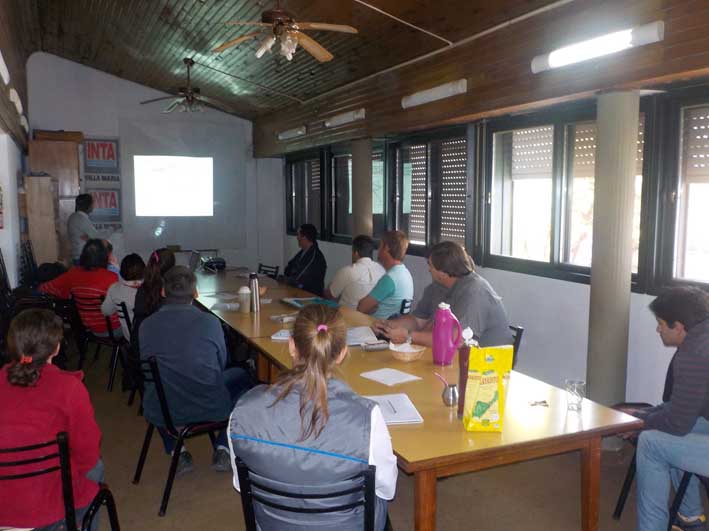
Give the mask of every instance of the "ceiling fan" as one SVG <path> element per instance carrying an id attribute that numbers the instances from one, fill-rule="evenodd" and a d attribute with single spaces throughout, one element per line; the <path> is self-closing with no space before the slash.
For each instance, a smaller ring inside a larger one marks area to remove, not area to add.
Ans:
<path id="1" fill-rule="evenodd" d="M 191 69 L 195 63 L 193 59 L 184 57 L 183 62 L 186 66 L 187 70 L 187 77 L 186 86 L 173 89 L 178 95 L 160 97 L 140 102 L 142 104 L 148 104 L 160 101 L 173 100 L 162 112 L 165 113 L 170 113 L 176 110 L 183 112 L 201 112 L 205 105 L 210 106 L 222 111 L 233 113 L 233 109 L 221 102 L 212 98 L 202 95 L 198 87 L 193 87 L 191 83 Z"/>
<path id="2" fill-rule="evenodd" d="M 297 22 L 292 14 L 282 9 L 279 0 L 275 9 L 267 10 L 262 13 L 261 22 L 237 21 L 226 22 L 227 25 L 240 26 L 257 26 L 263 28 L 228 41 L 215 48 L 212 52 L 220 52 L 253 38 L 261 38 L 261 44 L 255 56 L 260 59 L 268 50 L 270 52 L 276 41 L 280 41 L 280 54 L 290 61 L 298 45 L 320 62 L 326 62 L 333 59 L 333 55 L 321 45 L 300 30 L 309 30 L 330 31 L 354 34 L 358 33 L 357 29 L 351 26 L 316 22 Z"/>

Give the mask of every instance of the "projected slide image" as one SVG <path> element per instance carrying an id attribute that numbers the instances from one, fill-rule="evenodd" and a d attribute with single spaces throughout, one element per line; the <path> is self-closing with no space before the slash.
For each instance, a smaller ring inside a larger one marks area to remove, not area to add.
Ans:
<path id="1" fill-rule="evenodd" d="M 136 216 L 182 217 L 213 216 L 213 159 L 209 157 L 155 156 L 134 156 L 135 199 Z"/>

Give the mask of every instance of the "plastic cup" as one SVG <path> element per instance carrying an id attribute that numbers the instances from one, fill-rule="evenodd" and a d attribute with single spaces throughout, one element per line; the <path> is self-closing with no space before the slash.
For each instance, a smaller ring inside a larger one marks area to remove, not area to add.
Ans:
<path id="1" fill-rule="evenodd" d="M 586 381 L 575 379 L 567 379 L 565 382 L 567 405 L 568 410 L 573 411 L 581 411 L 582 403 L 586 393 Z"/>

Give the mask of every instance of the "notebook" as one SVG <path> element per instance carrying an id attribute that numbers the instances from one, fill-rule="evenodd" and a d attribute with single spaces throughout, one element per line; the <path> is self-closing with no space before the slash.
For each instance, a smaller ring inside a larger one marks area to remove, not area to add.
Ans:
<path id="1" fill-rule="evenodd" d="M 310 297 L 306 298 L 283 298 L 282 302 L 298 309 L 301 309 L 307 305 L 312 304 L 319 304 L 337 308 L 338 304 L 334 301 L 317 297 Z"/>
<path id="2" fill-rule="evenodd" d="M 387 425 L 405 424 L 413 424 L 422 423 L 423 419 L 414 405 L 406 394 L 401 393 L 399 394 L 393 394 L 370 396 L 365 396 L 365 398 L 375 401 L 379 406 L 382 412 L 385 421 Z"/>
<path id="3" fill-rule="evenodd" d="M 348 328 L 347 333 L 347 346 L 360 346 L 365 343 L 377 341 L 377 339 L 371 328 L 367 326 L 356 327 Z"/>

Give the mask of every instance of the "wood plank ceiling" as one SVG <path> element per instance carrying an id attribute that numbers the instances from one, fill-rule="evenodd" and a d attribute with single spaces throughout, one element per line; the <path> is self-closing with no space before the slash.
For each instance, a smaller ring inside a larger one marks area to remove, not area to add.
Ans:
<path id="1" fill-rule="evenodd" d="M 183 57 L 193 57 L 197 64 L 193 70 L 194 82 L 204 94 L 222 100 L 233 108 L 235 114 L 250 119 L 274 112 L 392 66 L 445 46 L 445 42 L 394 20 L 353 0 L 283 0 L 282 7 L 293 13 L 297 20 L 354 25 L 361 32 L 355 35 L 315 31 L 308 32 L 335 55 L 333 62 L 321 64 L 300 49 L 290 64 L 277 53 L 258 59 L 254 56 L 259 41 L 253 40 L 219 54 L 209 52 L 214 47 L 251 29 L 224 25 L 229 20 L 259 21 L 261 11 L 276 6 L 272 0 L 12 0 L 18 9 L 24 10 L 22 32 L 34 37 L 37 49 L 63 57 L 132 81 L 164 91 L 184 84 Z M 428 0 L 366 0 L 371 4 L 453 42 L 548 4 L 554 0 L 447 0 L 436 2 Z"/>

